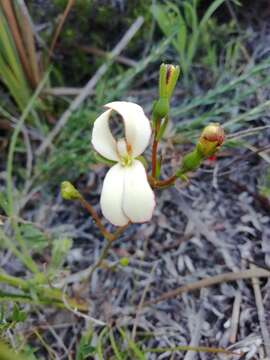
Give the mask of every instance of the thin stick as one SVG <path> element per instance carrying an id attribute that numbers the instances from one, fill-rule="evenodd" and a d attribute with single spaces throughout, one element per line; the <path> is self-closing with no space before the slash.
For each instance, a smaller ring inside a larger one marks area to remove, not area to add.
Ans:
<path id="1" fill-rule="evenodd" d="M 133 326 L 131 338 L 134 342 L 136 337 L 136 332 L 139 321 L 140 315 L 143 308 L 145 298 L 148 291 L 152 282 L 152 276 L 156 268 L 157 264 L 155 264 L 152 269 L 147 283 L 143 291 L 139 304 L 137 308 L 136 315 Z"/>
<path id="2" fill-rule="evenodd" d="M 194 316 L 196 316 L 196 320 L 194 328 L 191 334 L 191 341 L 189 345 L 191 348 L 195 348 L 199 346 L 199 344 L 201 337 L 201 331 L 204 320 L 204 312 L 203 308 L 200 308 L 199 312 Z M 197 354 L 193 351 L 191 350 L 187 352 L 184 358 L 184 360 L 192 360 L 197 357 Z"/>
<path id="3" fill-rule="evenodd" d="M 69 303 L 67 298 L 66 297 L 66 288 L 64 288 L 62 294 L 62 300 L 66 308 L 77 316 L 83 318 L 87 321 L 90 321 L 96 324 L 96 325 L 100 325 L 103 326 L 107 324 L 102 321 L 97 319 L 96 319 L 79 311 L 78 312 L 78 308 L 72 308 Z"/>
<path id="4" fill-rule="evenodd" d="M 82 91 L 73 101 L 70 106 L 63 114 L 55 126 L 37 150 L 36 154 L 41 155 L 47 148 L 65 125 L 73 111 L 74 111 L 81 105 L 91 92 L 101 78 L 107 71 L 114 60 L 121 52 L 127 45 L 140 28 L 142 25 L 144 20 L 143 17 L 139 17 L 133 24 L 126 33 L 120 41 L 114 48 L 111 53 L 110 60 L 106 63 L 103 64 L 85 86 Z"/>
<path id="5" fill-rule="evenodd" d="M 252 284 L 254 292 L 259 321 L 262 335 L 264 341 L 264 345 L 265 351 L 267 358 L 270 358 L 270 338 L 268 330 L 265 319 L 265 313 L 260 286 L 258 279 L 258 276 L 254 276 L 252 279 Z M 249 269 L 256 271 L 256 269 L 258 269 L 255 265 L 251 264 Z"/>
<path id="6" fill-rule="evenodd" d="M 233 139 L 233 140 L 247 136 L 252 135 L 267 129 L 270 128 L 270 125 L 266 125 L 264 126 L 259 126 L 254 128 L 248 129 L 243 130 L 241 131 L 226 135 L 226 139 Z"/>
<path id="7" fill-rule="evenodd" d="M 240 356 L 244 355 L 240 352 L 234 352 L 224 349 L 220 348 L 210 347 L 203 346 L 193 347 L 186 345 L 181 345 L 170 348 L 168 347 L 163 347 L 147 348 L 143 351 L 147 353 L 149 352 L 156 353 L 174 352 L 177 351 L 193 351 L 199 353 L 197 352 L 216 353 L 223 353 L 223 354 Z"/>
<path id="8" fill-rule="evenodd" d="M 231 343 L 235 343 L 237 335 L 238 326 L 239 322 L 239 318 L 241 302 L 242 296 L 240 291 L 237 291 L 234 301 L 232 315 L 231 326 L 229 340 Z"/>
<path id="9" fill-rule="evenodd" d="M 252 269 L 235 272 L 230 272 L 203 279 L 195 282 L 184 285 L 174 290 L 167 292 L 160 296 L 156 299 L 146 302 L 143 306 L 148 306 L 154 304 L 177 297 L 183 293 L 197 290 L 202 288 L 216 285 L 220 283 L 226 282 L 230 282 L 239 280 L 244 279 L 251 279 L 255 277 L 270 277 L 270 271 L 261 268 L 257 268 Z"/>
<path id="10" fill-rule="evenodd" d="M 76 96 L 81 93 L 81 92 L 83 88 L 79 87 L 52 87 L 54 88 L 50 88 L 44 89 L 43 93 L 54 96 Z M 89 93 L 92 94 L 93 91 Z"/>
<path id="11" fill-rule="evenodd" d="M 63 14 L 62 15 L 59 23 L 57 27 L 54 35 L 52 41 L 49 51 L 48 57 L 51 58 L 53 51 L 62 29 L 65 21 L 71 9 L 75 2 L 75 0 L 68 0 L 68 2 L 65 9 Z"/>
<path id="12" fill-rule="evenodd" d="M 95 47 L 89 46 L 79 46 L 79 49 L 83 50 L 85 52 L 96 55 L 101 56 L 107 57 L 109 54 L 109 53 L 101 49 Z M 124 56 L 118 56 L 114 59 L 118 62 L 132 67 L 133 67 L 137 66 L 137 62 Z"/>

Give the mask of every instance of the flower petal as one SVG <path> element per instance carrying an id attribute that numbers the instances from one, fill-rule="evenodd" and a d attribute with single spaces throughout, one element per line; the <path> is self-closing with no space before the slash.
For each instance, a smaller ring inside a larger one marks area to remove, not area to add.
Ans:
<path id="1" fill-rule="evenodd" d="M 116 164 L 110 168 L 105 177 L 101 194 L 101 200 L 100 198 L 101 208 L 102 212 L 105 218 L 113 224 L 117 226 L 122 226 L 126 225 L 129 221 L 128 217 L 124 213 L 122 209 L 123 192 L 124 188 L 125 168 L 120 165 L 121 164 Z"/>
<path id="2" fill-rule="evenodd" d="M 127 142 L 132 148 L 132 156 L 136 157 L 143 153 L 149 143 L 151 135 L 151 128 L 149 120 L 144 113 L 142 107 L 132 102 L 116 101 L 105 105 L 104 106 L 117 112 L 122 116 L 125 126 L 125 134 Z"/>
<path id="3" fill-rule="evenodd" d="M 135 160 L 131 166 L 125 168 L 124 190 L 123 197 L 123 209 L 126 216 L 133 222 L 145 222 L 150 220 L 152 216 L 155 205 L 155 198 L 154 193 L 151 188 L 148 182 L 146 172 L 144 167 L 140 161 Z"/>
<path id="4" fill-rule="evenodd" d="M 109 119 L 111 114 L 111 110 L 108 110 L 103 113 L 95 120 L 92 133 L 92 144 L 95 149 L 99 154 L 108 159 L 115 161 L 119 161 L 119 157 L 117 153 L 116 142 L 110 130 L 109 125 Z"/>

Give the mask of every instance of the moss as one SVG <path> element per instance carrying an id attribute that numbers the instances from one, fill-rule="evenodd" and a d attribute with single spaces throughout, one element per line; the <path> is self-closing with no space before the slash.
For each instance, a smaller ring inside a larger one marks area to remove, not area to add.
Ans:
<path id="1" fill-rule="evenodd" d="M 131 57 L 137 58 L 139 52 L 143 49 L 148 36 L 151 25 L 151 15 L 149 9 L 151 4 L 151 0 L 117 1 L 104 1 L 76 0 L 76 1 L 67 17 L 54 51 L 53 63 L 57 70 L 63 77 L 62 82 L 69 86 L 82 85 L 88 80 L 90 75 L 97 69 L 104 60 L 104 57 L 99 57 L 85 52 L 80 46 L 87 46 L 96 47 L 106 51 L 111 50 L 125 32 L 128 29 L 138 16 L 144 16 L 144 31 L 140 31 L 130 43 L 125 53 Z M 52 24 L 48 29 L 55 29 L 57 25 L 57 21 L 66 7 L 67 1 L 65 0 L 41 1 L 37 7 L 37 2 L 33 0 L 29 3 L 31 13 L 35 22 L 38 23 L 45 21 Z M 52 37 L 52 31 L 40 34 L 44 37 L 45 42 L 49 44 Z"/>

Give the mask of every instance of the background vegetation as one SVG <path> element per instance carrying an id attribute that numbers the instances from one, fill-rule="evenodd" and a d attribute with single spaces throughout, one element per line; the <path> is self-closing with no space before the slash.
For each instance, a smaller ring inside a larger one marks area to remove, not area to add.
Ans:
<path id="1" fill-rule="evenodd" d="M 82 0 L 26 1 L 1 1 L 0 8 L 0 207 L 0 359 L 12 359 L 14 351 L 26 359 L 181 359 L 189 348 L 191 335 L 187 334 L 187 343 L 159 343 L 155 331 L 146 331 L 140 328 L 135 311 L 133 326 L 112 317 L 107 320 L 99 307 L 103 297 L 92 292 L 93 284 L 88 285 L 87 290 L 72 278 L 72 274 L 91 266 L 102 242 L 95 227 L 77 205 L 61 201 L 58 184 L 65 179 L 74 182 L 94 205 L 98 204 L 100 186 L 103 173 L 90 146 L 91 126 L 105 103 L 119 98 L 137 102 L 149 113 L 157 92 L 158 69 L 161 62 L 180 64 L 181 78 L 174 97 L 171 114 L 172 122 L 162 148 L 167 169 L 176 166 L 183 153 L 190 149 L 202 128 L 209 122 L 220 122 L 226 130 L 227 140 L 216 168 L 204 168 L 200 174 L 202 186 L 195 175 L 193 186 L 204 189 L 213 180 L 208 177 L 216 171 L 228 198 L 239 192 L 247 193 L 265 217 L 265 224 L 269 221 L 270 173 L 269 140 L 270 136 L 269 107 L 270 60 L 268 46 L 270 31 L 268 23 L 269 7 L 263 0 L 255 2 L 226 0 L 204 1 L 195 0 L 147 1 L 94 1 Z M 126 264 L 120 258 L 140 259 L 136 248 L 121 250 L 121 240 L 110 263 L 104 265 L 106 275 L 98 281 L 119 279 Z M 203 345 L 192 347 L 204 359 L 226 356 L 232 358 L 232 349 L 225 351 L 222 342 L 202 341 Z M 138 306 L 135 284 L 119 306 L 128 316 L 128 305 Z M 171 226 L 175 204 L 169 201 L 163 209 Z M 56 326 L 52 320 L 54 316 L 67 323 L 76 322 L 76 328 Z M 154 237 L 161 243 L 169 230 L 156 230 Z M 260 266 L 268 268 L 267 258 L 263 249 L 259 256 Z M 131 32 L 133 36 L 125 42 L 120 51 L 114 51 L 125 35 Z M 146 263 L 161 256 L 151 247 L 149 258 L 143 259 Z M 250 221 L 253 231 L 261 230 L 262 239 L 265 233 Z M 138 228 L 125 236 L 136 238 Z M 240 177 L 227 179 L 235 170 Z M 230 267 L 223 258 L 220 264 Z M 235 214 L 234 225 L 240 221 Z M 100 323 L 91 317 L 103 319 Z"/>

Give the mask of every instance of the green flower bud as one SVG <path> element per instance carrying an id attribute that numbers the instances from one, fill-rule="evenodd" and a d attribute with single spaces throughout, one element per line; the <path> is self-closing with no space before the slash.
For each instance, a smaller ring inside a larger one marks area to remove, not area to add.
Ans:
<path id="1" fill-rule="evenodd" d="M 68 200 L 73 200 L 80 199 L 81 197 L 80 193 L 78 191 L 70 182 L 66 181 L 65 181 L 61 183 L 61 195 L 63 199 Z"/>
<path id="2" fill-rule="evenodd" d="M 205 127 L 200 137 L 196 147 L 197 151 L 204 157 L 206 158 L 211 156 L 215 154 L 223 143 L 225 138 L 225 134 L 223 128 L 217 123 L 210 123 L 209 125 Z"/>
<path id="3" fill-rule="evenodd" d="M 159 98 L 159 100 L 155 102 L 153 109 L 154 122 L 156 120 L 163 119 L 168 114 L 169 110 L 169 103 L 168 98 Z"/>
<path id="4" fill-rule="evenodd" d="M 122 257 L 119 261 L 119 265 L 123 266 L 124 267 L 128 266 L 129 262 L 129 259 L 126 257 Z"/>
<path id="5" fill-rule="evenodd" d="M 180 177 L 186 173 L 190 171 L 194 171 L 195 170 L 200 166 L 201 162 L 203 159 L 202 155 L 196 149 L 191 152 L 185 155 L 182 162 L 181 167 L 177 172 L 175 176 Z"/>
<path id="6" fill-rule="evenodd" d="M 180 70 L 179 66 L 176 66 L 168 64 L 163 64 L 160 66 L 159 87 L 159 99 L 154 105 L 153 109 L 154 121 L 159 120 L 163 118 L 168 115 L 170 107 L 169 103 L 177 81 L 179 76 Z"/>
<path id="7" fill-rule="evenodd" d="M 160 98 L 167 98 L 169 102 L 173 92 L 180 73 L 180 69 L 179 66 L 175 66 L 170 64 L 162 64 L 160 67 L 159 88 L 159 94 Z"/>

